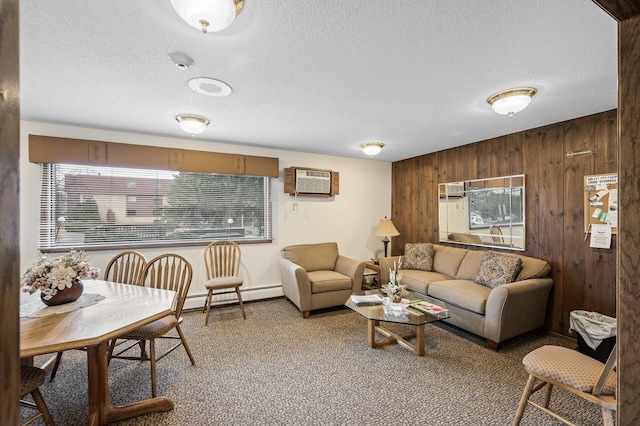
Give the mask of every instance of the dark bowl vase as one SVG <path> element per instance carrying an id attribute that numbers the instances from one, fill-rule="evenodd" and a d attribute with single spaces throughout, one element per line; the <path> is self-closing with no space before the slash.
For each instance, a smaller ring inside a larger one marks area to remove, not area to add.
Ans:
<path id="1" fill-rule="evenodd" d="M 55 306 L 64 304 L 76 301 L 82 295 L 84 287 L 82 281 L 78 279 L 76 279 L 71 287 L 60 290 L 49 300 L 44 300 L 44 293 L 41 293 L 41 298 L 42 302 L 48 306 Z"/>

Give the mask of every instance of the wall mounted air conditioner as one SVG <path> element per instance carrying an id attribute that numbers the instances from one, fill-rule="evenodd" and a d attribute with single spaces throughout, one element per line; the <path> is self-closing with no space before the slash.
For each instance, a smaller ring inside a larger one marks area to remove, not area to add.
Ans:
<path id="1" fill-rule="evenodd" d="M 296 170 L 295 185 L 295 191 L 299 193 L 318 194 L 331 194 L 331 172 L 327 171 L 307 170 L 301 170 Z"/>
<path id="2" fill-rule="evenodd" d="M 339 194 L 339 173 L 335 171 L 326 169 L 317 169 L 301 167 L 284 168 L 284 192 L 293 196 L 301 196 L 332 197 Z"/>

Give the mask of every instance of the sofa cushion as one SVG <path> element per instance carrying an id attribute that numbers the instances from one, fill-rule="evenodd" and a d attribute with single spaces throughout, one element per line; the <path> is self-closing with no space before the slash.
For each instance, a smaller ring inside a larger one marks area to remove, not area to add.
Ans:
<path id="1" fill-rule="evenodd" d="M 299 265 L 308 272 L 323 270 L 334 271 L 338 255 L 338 248 L 337 243 L 333 242 L 328 243 L 308 244 L 288 246 L 282 249 L 281 253 L 283 257 Z"/>
<path id="2" fill-rule="evenodd" d="M 522 261 L 522 269 L 517 277 L 516 281 L 520 281 L 528 279 L 540 278 L 548 276 L 551 270 L 551 266 L 544 260 L 531 257 L 523 256 L 517 255 Z"/>
<path id="3" fill-rule="evenodd" d="M 507 255 L 489 251 L 484 253 L 480 267 L 474 281 L 479 284 L 493 288 L 499 285 L 510 283 L 515 280 L 522 268 L 522 261 L 518 256 Z"/>
<path id="4" fill-rule="evenodd" d="M 450 247 L 438 245 L 433 245 L 434 251 L 433 271 L 442 273 L 450 277 L 455 277 L 459 268 L 461 262 L 469 250 L 460 248 Z"/>
<path id="5" fill-rule="evenodd" d="M 469 250 L 464 258 L 461 263 L 456 276 L 457 279 L 474 280 L 480 267 L 484 253 L 484 251 L 476 250 Z"/>
<path id="6" fill-rule="evenodd" d="M 402 259 L 402 269 L 431 271 L 433 267 L 433 247 L 431 243 L 406 243 L 405 248 L 404 255 Z"/>
<path id="7" fill-rule="evenodd" d="M 435 281 L 429 284 L 428 291 L 428 296 L 444 301 L 447 304 L 451 304 L 476 313 L 484 315 L 486 307 L 487 300 L 491 291 L 489 287 L 477 284 L 469 280 L 448 280 L 444 281 Z"/>
<path id="8" fill-rule="evenodd" d="M 311 286 L 311 292 L 312 294 L 342 290 L 350 290 L 352 287 L 352 281 L 349 277 L 334 271 L 319 270 L 310 272 L 308 274 Z"/>
<path id="9" fill-rule="evenodd" d="M 406 270 L 404 269 L 399 271 L 402 274 L 401 283 L 407 286 L 407 289 L 421 293 L 426 295 L 429 284 L 434 281 L 440 281 L 449 279 L 449 277 L 443 274 L 429 271 L 413 270 Z"/>

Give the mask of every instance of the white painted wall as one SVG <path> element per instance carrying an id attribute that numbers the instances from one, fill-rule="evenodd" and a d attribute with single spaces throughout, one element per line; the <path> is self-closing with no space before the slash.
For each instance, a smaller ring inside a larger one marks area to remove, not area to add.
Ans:
<path id="1" fill-rule="evenodd" d="M 243 299 L 251 300 L 282 295 L 278 262 L 281 248 L 293 244 L 337 241 L 341 254 L 363 260 L 380 256 L 383 250 L 381 238 L 372 235 L 383 216 L 391 217 L 391 163 L 376 161 L 368 158 L 356 159 L 211 142 L 187 138 L 181 139 L 24 121 L 21 125 L 20 179 L 20 221 L 21 271 L 25 271 L 37 258 L 38 240 L 40 181 L 40 166 L 28 162 L 28 134 L 34 134 L 59 137 L 79 138 L 115 142 L 272 157 L 279 158 L 280 177 L 272 181 L 273 201 L 273 243 L 242 245 Z M 330 169 L 340 173 L 340 194 L 331 198 L 298 197 L 298 212 L 293 211 L 293 197 L 283 192 L 283 169 L 293 166 Z M 203 284 L 206 274 L 203 259 L 203 247 L 175 247 L 139 250 L 149 259 L 166 252 L 176 252 L 187 258 L 193 265 L 194 277 L 185 309 L 203 305 L 205 293 Z M 94 265 L 102 269 L 119 250 L 88 251 Z"/>

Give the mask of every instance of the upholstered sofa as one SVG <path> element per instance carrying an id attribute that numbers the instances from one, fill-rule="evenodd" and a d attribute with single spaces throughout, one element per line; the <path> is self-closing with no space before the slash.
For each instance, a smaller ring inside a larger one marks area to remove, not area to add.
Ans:
<path id="1" fill-rule="evenodd" d="M 445 321 L 487 339 L 487 344 L 491 349 L 498 350 L 501 342 L 513 337 L 544 326 L 548 300 L 553 281 L 549 276 L 551 268 L 546 261 L 516 254 L 453 247 L 427 243 L 405 245 L 405 256 L 380 258 L 381 283 L 388 282 L 389 272 L 398 261 L 403 260 L 398 269 L 402 275 L 401 282 L 409 289 L 444 302 L 450 311 L 450 318 Z"/>
<path id="2" fill-rule="evenodd" d="M 303 318 L 307 318 L 312 310 L 344 305 L 351 294 L 361 292 L 362 279 L 365 263 L 339 254 L 337 243 L 333 242 L 287 246 L 281 250 L 282 257 L 279 261 L 283 292 L 286 298 L 298 307 L 302 314 Z"/>

